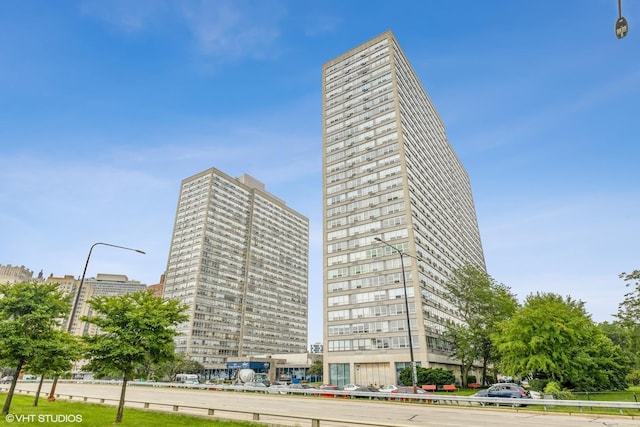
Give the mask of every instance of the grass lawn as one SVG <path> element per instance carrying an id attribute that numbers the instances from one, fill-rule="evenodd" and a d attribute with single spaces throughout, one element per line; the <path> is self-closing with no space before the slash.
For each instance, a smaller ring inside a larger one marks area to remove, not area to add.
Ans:
<path id="1" fill-rule="evenodd" d="M 33 406 L 34 396 L 14 395 L 12 401 L 10 413 L 14 418 L 12 423 L 10 418 L 0 415 L 0 425 L 21 424 L 26 425 L 55 426 L 98 427 L 111 427 L 115 426 L 130 427 L 199 427 L 203 426 L 212 427 L 249 427 L 264 426 L 265 424 L 246 422 L 224 421 L 167 413 L 147 411 L 125 408 L 122 423 L 114 423 L 118 407 L 87 403 L 58 400 L 54 402 L 47 402 L 46 398 L 41 398 L 37 407 Z M 2 404 L 4 404 L 7 394 L 2 392 Z"/>

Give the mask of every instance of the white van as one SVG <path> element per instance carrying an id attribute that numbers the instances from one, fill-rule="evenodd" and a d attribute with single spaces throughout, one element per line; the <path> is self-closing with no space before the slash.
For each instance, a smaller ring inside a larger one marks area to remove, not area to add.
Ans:
<path id="1" fill-rule="evenodd" d="M 176 381 L 180 383 L 187 384 L 199 384 L 199 376 L 196 374 L 177 374 L 176 377 Z"/>

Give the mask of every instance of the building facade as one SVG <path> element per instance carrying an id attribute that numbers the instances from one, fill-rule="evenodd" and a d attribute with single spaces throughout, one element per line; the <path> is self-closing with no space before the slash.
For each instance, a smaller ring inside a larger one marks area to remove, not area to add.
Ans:
<path id="1" fill-rule="evenodd" d="M 443 336 L 446 320 L 455 318 L 454 308 L 446 298 L 443 287 L 453 270 L 469 262 L 485 269 L 484 258 L 469 177 L 448 141 L 443 123 L 393 34 L 389 31 L 335 58 L 323 66 L 323 135 L 324 337 L 324 381 L 334 384 L 398 384 L 398 371 L 410 365 L 409 326 L 415 360 L 419 366 L 455 369 L 456 362 L 451 359 Z M 407 305 L 410 321 L 407 325 Z"/>
<path id="2" fill-rule="evenodd" d="M 78 295 L 79 281 L 68 275 L 58 278 L 51 276 L 46 281 L 53 283 L 59 283 L 63 292 L 72 294 L 73 298 L 78 297 L 77 309 L 71 324 L 70 333 L 76 335 L 94 335 L 100 331 L 96 325 L 80 320 L 84 316 L 90 317 L 95 315 L 88 302 L 91 298 L 98 296 L 105 296 L 109 297 L 123 295 L 143 290 L 146 290 L 147 286 L 138 281 L 129 280 L 127 275 L 98 273 L 95 278 L 85 278 Z M 74 300 L 70 301 L 73 305 Z"/>
<path id="3" fill-rule="evenodd" d="M 309 228 L 308 219 L 265 190 L 264 184 L 247 175 L 235 179 L 213 168 L 183 180 L 181 186 L 164 284 L 164 297 L 177 299 L 188 306 L 189 320 L 179 325 L 177 329 L 180 334 L 176 340 L 176 351 L 203 364 L 208 371 L 207 376 L 216 377 L 224 375 L 227 358 L 247 357 L 260 354 L 298 353 L 305 352 L 307 343 L 308 307 L 308 262 Z"/>
<path id="4" fill-rule="evenodd" d="M 26 282 L 30 283 L 42 278 L 41 277 L 42 272 L 38 277 L 38 279 L 33 279 L 33 271 L 29 269 L 24 266 L 13 266 L 10 264 L 5 265 L 0 265 L 0 283 L 5 284 L 7 283 L 12 284 Z"/>
<path id="5" fill-rule="evenodd" d="M 324 350 L 324 348 L 323 343 L 319 342 L 314 343 L 310 344 L 309 349 L 309 353 L 316 354 L 323 354 Z"/>

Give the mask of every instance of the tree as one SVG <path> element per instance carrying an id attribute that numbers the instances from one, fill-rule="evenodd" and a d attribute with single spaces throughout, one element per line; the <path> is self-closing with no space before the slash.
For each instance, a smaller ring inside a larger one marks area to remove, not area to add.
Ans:
<path id="1" fill-rule="evenodd" d="M 626 282 L 626 286 L 633 289 L 625 294 L 624 299 L 618 306 L 618 313 L 616 316 L 619 320 L 605 330 L 605 332 L 614 342 L 619 344 L 622 349 L 629 357 L 632 373 L 629 374 L 628 379 L 633 383 L 640 383 L 640 270 L 635 270 L 630 273 L 622 273 L 618 276 Z M 612 336 L 614 324 L 618 332 Z"/>
<path id="2" fill-rule="evenodd" d="M 40 380 L 34 401 L 34 406 L 38 405 L 39 398 L 43 382 L 46 374 L 52 374 L 56 376 L 68 371 L 72 368 L 73 361 L 80 359 L 81 355 L 81 348 L 79 338 L 65 331 L 59 329 L 52 331 L 51 340 L 47 341 L 35 351 L 34 356 L 26 365 L 30 373 L 40 375 Z"/>
<path id="3" fill-rule="evenodd" d="M 507 286 L 496 283 L 494 279 L 483 270 L 473 265 L 466 265 L 461 268 L 454 270 L 452 277 L 444 286 L 450 300 L 456 308 L 459 321 L 447 321 L 445 335 L 452 345 L 453 349 L 452 356 L 459 360 L 461 364 L 462 385 L 466 386 L 469 370 L 477 360 L 481 360 L 483 369 L 483 384 L 486 377 L 487 367 L 494 357 L 495 351 L 490 336 L 498 322 L 508 319 L 515 311 L 518 305 L 516 298 Z"/>
<path id="4" fill-rule="evenodd" d="M 202 374 L 205 368 L 204 365 L 199 362 L 190 359 L 183 354 L 176 354 L 174 359 L 169 361 L 165 361 L 161 363 L 154 363 L 148 362 L 146 366 L 136 370 L 136 376 L 142 378 L 149 379 L 150 376 L 154 379 L 161 379 L 166 378 L 171 381 L 175 381 L 176 375 L 181 373 L 194 374 Z"/>
<path id="5" fill-rule="evenodd" d="M 566 388 L 574 388 L 584 391 L 624 388 L 624 379 L 626 375 L 624 358 L 619 357 L 620 351 L 593 322 L 585 310 L 583 302 L 551 293 L 538 293 L 527 296 L 523 307 L 517 311 L 511 319 L 500 324 L 498 329 L 492 338 L 499 352 L 501 368 L 505 374 L 523 376 L 532 374 L 537 377 L 559 382 Z"/>
<path id="6" fill-rule="evenodd" d="M 637 328 L 631 328 L 620 321 L 616 321 L 614 322 L 603 322 L 598 324 L 598 328 L 611 340 L 614 345 L 618 346 L 620 350 L 629 361 L 632 369 L 636 369 L 640 368 L 640 342 L 637 338 Z"/>
<path id="7" fill-rule="evenodd" d="M 60 322 L 68 313 L 70 308 L 69 297 L 64 295 L 58 288 L 58 284 L 19 283 L 11 284 L 0 285 L 0 360 L 17 368 L 3 407 L 3 414 L 8 414 L 18 377 L 23 368 L 36 360 L 43 348 L 47 347 L 55 340 L 57 335 L 54 331 L 60 327 Z"/>
<path id="8" fill-rule="evenodd" d="M 122 422 L 127 382 L 133 379 L 136 371 L 150 363 L 159 363 L 172 360 L 175 356 L 173 350 L 173 339 L 177 334 L 174 327 L 179 323 L 189 318 L 183 312 L 187 307 L 179 304 L 177 300 L 168 300 L 155 296 L 153 291 L 147 290 L 124 295 L 108 297 L 104 296 L 95 297 L 88 302 L 96 315 L 91 317 L 83 316 L 83 320 L 96 325 L 101 329 L 97 335 L 83 337 L 87 345 L 86 356 L 90 361 L 85 368 L 95 373 L 97 377 L 110 376 L 117 372 L 122 379 L 120 399 L 115 422 Z"/>
<path id="9" fill-rule="evenodd" d="M 633 290 L 625 294 L 625 298 L 623 302 L 619 304 L 619 308 L 617 316 L 622 322 L 628 326 L 635 327 L 640 324 L 640 270 L 635 270 L 631 273 L 622 273 L 618 276 L 625 281 L 627 287 L 633 287 Z"/>
<path id="10" fill-rule="evenodd" d="M 309 368 L 307 372 L 307 376 L 311 377 L 315 376 L 316 377 L 322 377 L 323 375 L 323 361 L 321 360 L 315 360 L 311 366 Z"/>

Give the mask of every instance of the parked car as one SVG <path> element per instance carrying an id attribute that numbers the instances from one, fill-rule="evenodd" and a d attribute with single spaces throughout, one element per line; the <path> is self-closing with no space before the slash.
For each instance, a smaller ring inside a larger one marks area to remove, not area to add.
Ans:
<path id="1" fill-rule="evenodd" d="M 269 386 L 268 391 L 269 393 L 280 394 L 287 394 L 288 384 L 274 383 Z"/>
<path id="2" fill-rule="evenodd" d="M 332 393 L 332 391 L 338 391 L 343 389 L 339 386 L 330 384 L 323 384 L 318 387 L 319 392 L 318 392 L 313 395 L 318 396 L 336 397 L 336 393 Z"/>
<path id="3" fill-rule="evenodd" d="M 290 384 L 287 388 L 290 394 L 292 391 L 293 389 L 293 393 L 299 394 L 303 392 L 305 390 L 309 390 L 314 388 L 309 385 L 310 384 L 297 383 L 293 384 Z"/>
<path id="4" fill-rule="evenodd" d="M 347 384 L 343 386 L 343 390 L 348 391 L 352 391 L 356 389 L 361 386 L 354 384 Z"/>
<path id="5" fill-rule="evenodd" d="M 394 385 L 383 385 L 380 389 L 381 392 L 391 392 L 398 389 L 398 386 Z"/>
<path id="6" fill-rule="evenodd" d="M 0 379 L 0 383 L 6 384 L 7 383 L 11 383 L 13 380 L 13 376 L 5 376 Z"/>
<path id="7" fill-rule="evenodd" d="M 359 387 L 354 390 L 350 391 L 352 392 L 352 397 L 355 398 L 378 399 L 383 399 L 383 397 L 377 396 L 372 396 L 371 393 L 378 393 L 381 391 L 377 388 L 372 386 L 368 386 L 366 387 Z"/>
<path id="8" fill-rule="evenodd" d="M 244 384 L 243 388 L 248 391 L 258 392 L 263 393 L 267 393 L 268 389 L 268 388 L 264 383 L 260 382 L 248 382 Z"/>
<path id="9" fill-rule="evenodd" d="M 517 384 L 513 383 L 497 383 L 488 388 L 489 389 L 481 390 L 472 396 L 477 397 L 509 398 L 526 399 L 531 399 L 532 397 L 530 392 L 526 389 Z"/>
<path id="10" fill-rule="evenodd" d="M 401 386 L 394 389 L 396 390 L 391 390 L 392 395 L 393 394 L 414 394 L 414 390 L 412 386 Z M 416 388 L 416 394 L 431 394 L 420 388 Z M 398 398 L 398 400 L 410 400 L 412 399 L 406 398 Z M 389 399 L 392 400 L 397 399 L 393 397 Z"/>
<path id="11" fill-rule="evenodd" d="M 343 389 L 339 386 L 330 384 L 324 384 L 320 386 L 319 385 L 318 389 L 323 390 L 341 390 Z"/>

